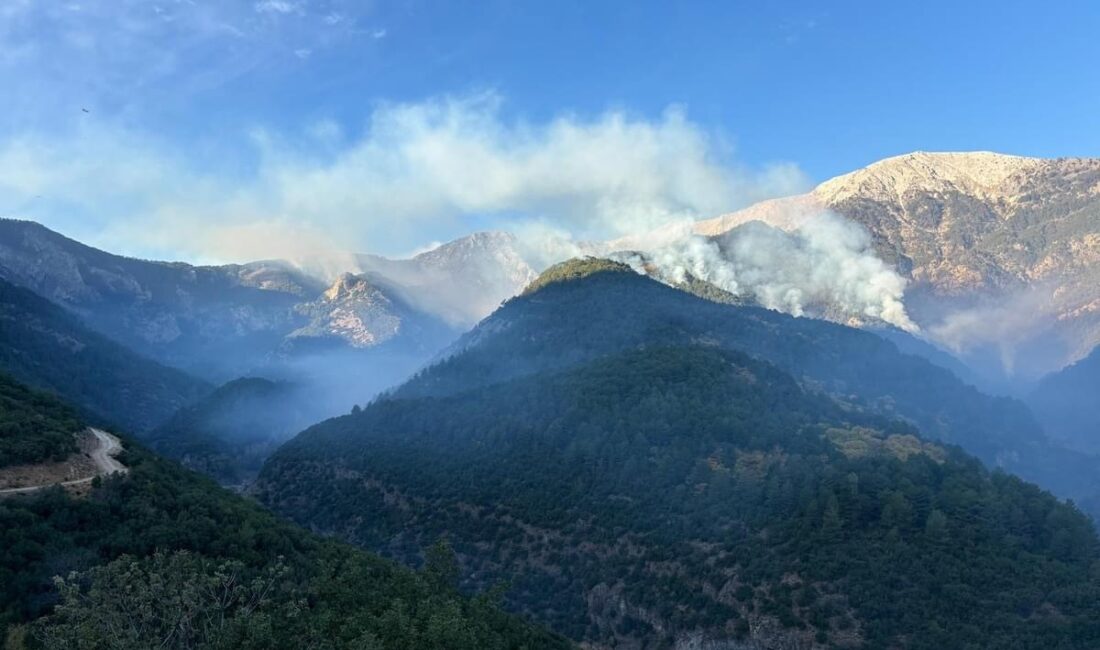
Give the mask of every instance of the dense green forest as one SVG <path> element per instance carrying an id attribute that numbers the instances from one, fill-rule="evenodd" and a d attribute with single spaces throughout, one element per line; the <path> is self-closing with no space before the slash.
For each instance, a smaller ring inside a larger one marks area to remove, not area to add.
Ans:
<path id="1" fill-rule="evenodd" d="M 250 481 L 258 472 L 264 461 L 280 444 L 311 423 L 321 419 L 320 415 L 313 415 L 305 409 L 308 399 L 296 385 L 259 378 L 243 378 L 229 382 L 195 403 L 183 408 L 146 437 L 145 441 L 154 451 L 181 462 L 184 466 L 212 477 L 223 485 L 239 485 Z"/>
<path id="2" fill-rule="evenodd" d="M 913 427 L 806 391 L 790 375 L 768 363 L 710 345 L 637 349 L 562 371 L 551 371 L 443 396 L 385 396 L 357 413 L 314 426 L 277 452 L 260 478 L 261 500 L 293 519 L 405 561 L 415 561 L 422 544 L 445 534 L 458 550 L 469 589 L 507 578 L 509 604 L 577 640 L 663 649 L 698 632 L 710 639 L 750 639 L 767 647 L 962 648 L 1093 648 L 1100 645 L 1100 549 L 1090 521 L 1075 508 L 1012 476 L 990 472 L 962 451 L 921 440 Z"/>
<path id="3" fill-rule="evenodd" d="M 0 375 L 0 468 L 12 465 L 63 459 L 77 450 L 75 436 L 83 427 L 75 411 L 49 395 L 32 390 L 5 376 Z"/>
<path id="4" fill-rule="evenodd" d="M 341 543 L 323 540 L 275 517 L 254 503 L 223 490 L 210 481 L 129 443 L 120 460 L 131 469 L 129 474 L 96 481 L 89 496 L 76 498 L 59 489 L 0 499 L 0 636 L 9 648 L 42 647 L 51 649 L 132 648 L 335 648 L 413 650 L 423 648 L 564 648 L 567 643 L 499 611 L 492 592 L 470 599 L 457 592 L 455 559 L 445 544 L 428 544 L 419 574 Z M 68 411 L 55 400 L 37 393 L 5 390 L 5 419 L 30 432 L 40 413 L 53 418 Z"/>
<path id="5" fill-rule="evenodd" d="M 203 395 L 211 389 L 206 384 L 183 373 L 151 361 L 88 329 L 64 309 L 29 291 L 0 280 L 0 370 L 33 387 L 55 393 L 99 422 L 114 424 L 134 433 L 142 433 L 167 419 L 180 407 Z"/>
<path id="6" fill-rule="evenodd" d="M 628 266 L 604 260 L 573 260 L 549 269 L 524 295 L 514 298 L 453 345 L 447 359 L 396 390 L 398 396 L 443 395 L 536 372 L 565 368 L 612 353 L 656 345 L 678 345 L 706 342 L 764 359 L 787 371 L 799 381 L 858 408 L 910 421 L 929 437 L 960 446 L 989 464 L 1036 482 L 1060 495 L 1084 502 L 1100 493 L 1100 458 L 1074 452 L 1050 441 L 1023 402 L 1009 398 L 988 396 L 958 379 L 949 371 L 915 355 L 901 353 L 895 344 L 871 333 L 823 321 L 796 317 L 757 307 L 720 304 L 662 284 L 632 271 Z"/>

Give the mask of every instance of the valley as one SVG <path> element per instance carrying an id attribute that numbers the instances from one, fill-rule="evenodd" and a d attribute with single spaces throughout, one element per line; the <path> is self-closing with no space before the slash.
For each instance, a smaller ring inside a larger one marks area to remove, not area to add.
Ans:
<path id="1" fill-rule="evenodd" d="M 0 650 L 1100 650 L 1100 107 L 1100 3 L 557 2 L 423 2 L 419 0 L 0 0 Z"/>

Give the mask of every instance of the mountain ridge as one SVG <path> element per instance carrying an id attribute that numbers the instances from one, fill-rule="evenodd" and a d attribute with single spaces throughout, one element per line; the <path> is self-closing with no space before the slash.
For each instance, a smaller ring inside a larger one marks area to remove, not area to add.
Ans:
<path id="1" fill-rule="evenodd" d="M 1030 158 L 985 152 L 916 153 L 889 158 L 824 182 L 805 195 L 777 199 L 694 224 L 695 233 L 715 238 L 756 219 L 787 231 L 797 228 L 828 210 L 867 228 L 879 256 L 910 282 L 904 299 L 911 316 L 927 331 L 986 375 L 1032 380 L 1084 356 L 1100 342 L 1100 174 L 1100 158 Z"/>
<path id="2" fill-rule="evenodd" d="M 959 450 L 917 437 L 913 428 L 805 389 L 792 376 L 769 362 L 721 346 L 704 336 L 682 346 L 660 339 L 550 366 L 538 363 L 533 346 L 505 349 L 486 340 L 513 332 L 524 342 L 534 333 L 528 322 L 501 329 L 486 321 L 482 339 L 360 411 L 310 427 L 266 463 L 255 493 L 265 504 L 301 523 L 406 561 L 420 540 L 447 533 L 463 561 L 465 583 L 474 587 L 508 574 L 514 580 L 508 603 L 589 647 L 859 647 L 939 648 L 962 640 L 976 648 L 1040 648 L 1058 638 L 1088 644 L 1088 615 L 1073 614 L 1070 628 L 1013 609 L 1014 596 L 997 603 L 984 596 L 1036 589 L 1061 603 L 1068 575 L 1055 563 L 1089 553 L 1096 535 L 1080 513 L 1014 478 L 986 471 Z M 1079 543 L 1053 553 L 1035 538 L 1020 549 L 1010 511 L 1064 523 Z M 554 303 L 551 319 L 568 319 L 560 300 L 570 285 L 598 283 L 603 275 L 658 284 L 634 274 L 608 271 L 550 284 L 509 304 Z M 466 379 L 442 391 L 431 375 L 457 371 Z M 526 372 L 484 372 L 484 363 L 525 368 Z M 997 587 L 975 600 L 978 588 L 991 586 L 988 575 L 1003 576 Z M 495 353 L 477 358 L 478 347 L 492 347 Z M 957 541 L 959 534 L 987 551 Z M 1032 577 L 1014 584 L 1018 570 Z M 586 334 L 569 332 L 574 345 Z"/>

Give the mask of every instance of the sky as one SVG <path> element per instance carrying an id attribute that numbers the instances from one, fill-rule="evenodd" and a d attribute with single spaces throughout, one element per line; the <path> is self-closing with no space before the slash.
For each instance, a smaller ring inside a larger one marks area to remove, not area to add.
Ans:
<path id="1" fill-rule="evenodd" d="M 612 237 L 678 219 L 712 217 L 769 197 L 805 191 L 816 183 L 885 157 L 917 150 L 988 150 L 1032 156 L 1100 156 L 1100 4 L 1092 2 L 830 2 L 346 2 L 335 0 L 131 0 L 89 1 L 0 0 L 0 216 L 34 219 L 85 242 L 128 255 L 205 262 L 308 255 L 339 247 L 401 255 L 481 228 L 540 229 L 580 238 Z"/>

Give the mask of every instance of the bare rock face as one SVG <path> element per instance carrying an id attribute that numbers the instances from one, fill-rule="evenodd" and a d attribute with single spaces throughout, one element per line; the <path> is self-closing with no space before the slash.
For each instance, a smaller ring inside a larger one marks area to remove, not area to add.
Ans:
<path id="1" fill-rule="evenodd" d="M 1086 355 L 1100 340 L 1100 159 L 1038 159 L 987 153 L 916 153 L 887 159 L 821 184 L 807 195 L 769 201 L 732 214 L 697 223 L 695 232 L 716 237 L 754 219 L 791 230 L 829 209 L 863 225 L 871 233 L 878 254 L 911 281 L 905 300 L 912 315 L 935 339 L 963 354 L 992 356 L 1007 374 L 1036 376 Z"/>
<path id="2" fill-rule="evenodd" d="M 393 301 L 363 277 L 345 273 L 334 282 L 317 300 L 296 305 L 295 311 L 309 318 L 309 323 L 289 334 L 288 338 L 332 338 L 341 340 L 355 348 L 366 348 L 386 342 L 396 336 L 401 329 L 402 319 L 396 312 Z"/>

